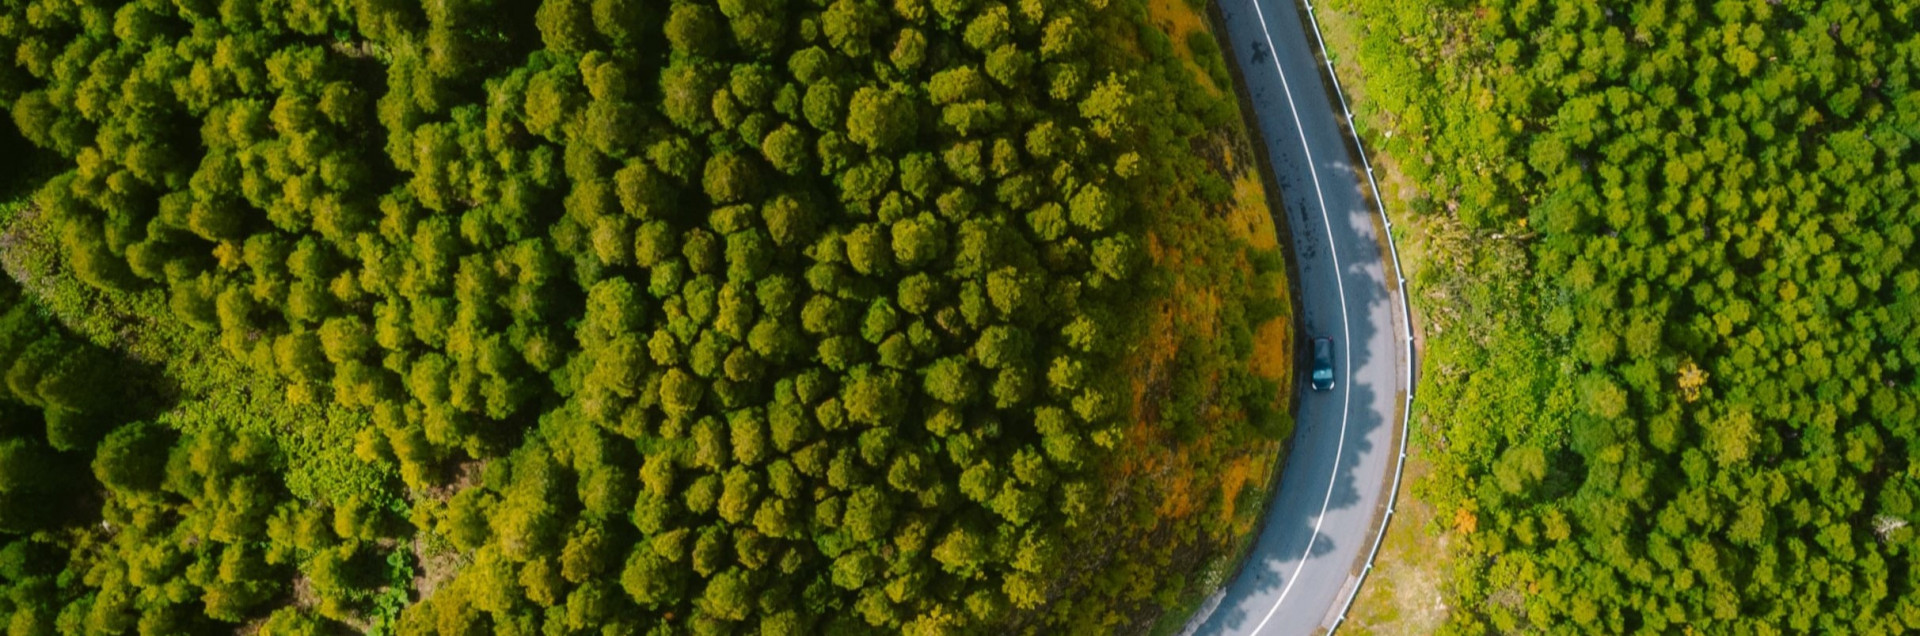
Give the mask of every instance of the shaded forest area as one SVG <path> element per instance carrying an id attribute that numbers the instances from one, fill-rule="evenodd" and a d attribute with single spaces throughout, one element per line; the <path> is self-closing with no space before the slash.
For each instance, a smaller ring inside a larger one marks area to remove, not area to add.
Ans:
<path id="1" fill-rule="evenodd" d="M 1143 630 L 1208 584 L 1199 572 L 1253 525 L 1279 441 L 1289 432 L 1281 364 L 1255 359 L 1255 336 L 1286 324 L 1282 257 L 1246 235 L 1244 126 L 1231 97 L 1193 73 L 1221 62 L 1205 37 L 1176 41 L 1150 23 L 1145 2 L 925 0 L 461 0 L 453 2 L 140 0 L 123 3 L 9 0 L 0 14 L 0 101 L 46 171 L 14 173 L 0 225 L 0 372 L 0 608 L 11 634 L 333 633 L 476 634 L 1104 633 Z"/>
<path id="2" fill-rule="evenodd" d="M 1920 260 L 1912 256 L 1919 213 L 1920 44 L 1915 3 L 1719 2 L 1554 3 L 1496 0 L 1439 5 L 1395 0 L 1344 0 L 1341 10 L 1365 16 L 1360 53 L 1368 94 L 1361 120 L 1406 176 L 1409 201 L 1430 232 L 1420 300 L 1430 337 L 1419 422 L 1434 470 L 1414 492 L 1439 508 L 1436 525 L 1459 545 L 1446 593 L 1451 632 L 1656 633 L 1903 633 L 1920 629 L 1920 572 L 1914 560 L 1920 491 L 1920 328 Z"/>

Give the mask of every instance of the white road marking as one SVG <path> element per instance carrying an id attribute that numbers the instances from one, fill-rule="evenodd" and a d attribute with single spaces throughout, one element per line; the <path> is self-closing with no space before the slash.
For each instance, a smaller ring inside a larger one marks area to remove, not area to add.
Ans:
<path id="1" fill-rule="evenodd" d="M 1251 0 L 1273 59 L 1273 65 L 1282 83 L 1284 93 L 1300 138 L 1329 242 L 1328 247 L 1334 267 L 1334 273 L 1339 296 L 1347 381 L 1343 394 L 1341 426 L 1333 463 L 1334 467 L 1320 513 L 1316 518 L 1313 531 L 1299 563 L 1289 576 L 1280 594 L 1251 633 L 1257 635 L 1267 625 L 1290 591 L 1304 567 L 1317 539 L 1338 480 L 1339 459 L 1343 451 L 1351 403 L 1352 367 L 1350 322 L 1345 297 L 1343 275 L 1321 185 L 1298 111 L 1291 94 L 1290 85 L 1280 65 L 1280 56 L 1272 38 L 1258 0 Z"/>

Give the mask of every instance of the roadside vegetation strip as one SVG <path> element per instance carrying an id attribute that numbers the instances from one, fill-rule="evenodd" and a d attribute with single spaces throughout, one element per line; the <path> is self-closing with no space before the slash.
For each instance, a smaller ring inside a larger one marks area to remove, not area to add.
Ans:
<path id="1" fill-rule="evenodd" d="M 1257 540 L 1288 452 L 1282 441 L 1292 436 L 1297 396 L 1293 393 L 1294 337 L 1298 319 L 1292 296 L 1294 278 L 1280 249 L 1283 216 L 1272 211 L 1279 205 L 1278 188 L 1267 179 L 1260 147 L 1249 134 L 1254 128 L 1244 101 L 1228 101 L 1235 105 L 1236 126 L 1221 129 L 1203 145 L 1216 149 L 1225 173 L 1232 175 L 1233 197 L 1225 218 L 1234 236 L 1275 260 L 1270 281 L 1275 300 L 1282 302 L 1281 312 L 1255 329 L 1253 363 L 1256 375 L 1275 382 L 1274 413 L 1284 419 L 1265 455 L 1244 457 L 1231 466 L 1228 482 L 1242 484 L 1227 501 L 1232 524 L 1222 548 L 1214 553 L 1187 579 L 1185 592 L 1160 615 L 1146 633 L 1158 636 L 1177 633 L 1199 606 L 1233 576 Z M 1209 0 L 1151 0 L 1149 17 L 1171 37 L 1189 70 L 1214 69 L 1216 96 L 1225 101 L 1240 97 L 1224 55 L 1218 16 L 1206 10 L 1213 6 Z M 1150 327 L 1151 332 L 1160 333 L 1195 321 L 1194 304 L 1183 300 L 1196 297 L 1176 284 L 1165 311 L 1156 313 L 1171 319 L 1167 324 Z M 1216 258 L 1195 259 L 1171 252 L 1158 259 L 1172 273 L 1190 271 L 1185 263 L 1215 262 Z M 1145 350 L 1157 349 L 1151 334 Z M 1203 340 L 1218 338 L 1217 334 L 1200 336 Z"/>

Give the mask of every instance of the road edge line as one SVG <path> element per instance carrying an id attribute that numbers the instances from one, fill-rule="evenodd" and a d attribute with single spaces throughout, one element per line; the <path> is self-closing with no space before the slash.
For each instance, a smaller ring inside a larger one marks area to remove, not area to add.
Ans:
<path id="1" fill-rule="evenodd" d="M 1355 583 L 1340 608 L 1339 617 L 1326 631 L 1329 636 L 1345 623 L 1352 605 L 1374 567 L 1375 561 L 1392 519 L 1400 490 L 1407 456 L 1407 446 L 1415 392 L 1415 370 L 1418 366 L 1414 343 L 1415 336 L 1411 316 L 1410 298 L 1406 290 L 1405 272 L 1399 257 L 1391 220 L 1386 211 L 1386 203 L 1379 190 L 1372 166 L 1361 135 L 1357 129 L 1333 60 L 1326 47 L 1312 0 L 1298 0 L 1304 7 L 1316 46 L 1320 51 L 1327 77 L 1332 84 L 1355 149 L 1362 163 L 1387 242 L 1394 270 L 1395 288 L 1400 298 L 1401 322 L 1404 332 L 1405 385 L 1401 427 L 1393 480 L 1386 502 L 1386 511 L 1375 531 L 1374 540 Z"/>
<path id="2" fill-rule="evenodd" d="M 1293 573 L 1288 575 L 1280 593 L 1261 620 L 1256 625 L 1251 633 L 1257 636 L 1269 622 L 1298 580 L 1300 571 L 1304 568 L 1319 537 L 1333 493 L 1338 483 L 1338 457 L 1343 453 L 1350 418 L 1352 381 L 1351 320 L 1346 300 L 1343 272 L 1324 199 L 1324 193 L 1300 115 L 1282 66 L 1259 0 L 1251 0 L 1264 37 L 1274 58 L 1273 67 L 1282 84 L 1284 94 L 1302 146 L 1305 161 L 1313 182 L 1316 198 L 1328 240 L 1328 248 L 1340 303 L 1342 329 L 1345 336 L 1342 340 L 1346 360 L 1340 431 L 1335 451 L 1335 473 L 1330 477 L 1327 493 L 1300 561 Z"/>

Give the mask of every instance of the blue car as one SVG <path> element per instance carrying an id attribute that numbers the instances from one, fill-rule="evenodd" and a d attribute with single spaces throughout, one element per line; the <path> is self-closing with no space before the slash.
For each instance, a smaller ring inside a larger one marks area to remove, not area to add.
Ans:
<path id="1" fill-rule="evenodd" d="M 1317 391 L 1324 391 L 1332 389 L 1335 385 L 1334 376 L 1334 364 L 1333 341 L 1327 337 L 1314 338 L 1312 342 L 1313 356 L 1313 364 L 1311 372 L 1311 387 Z"/>

